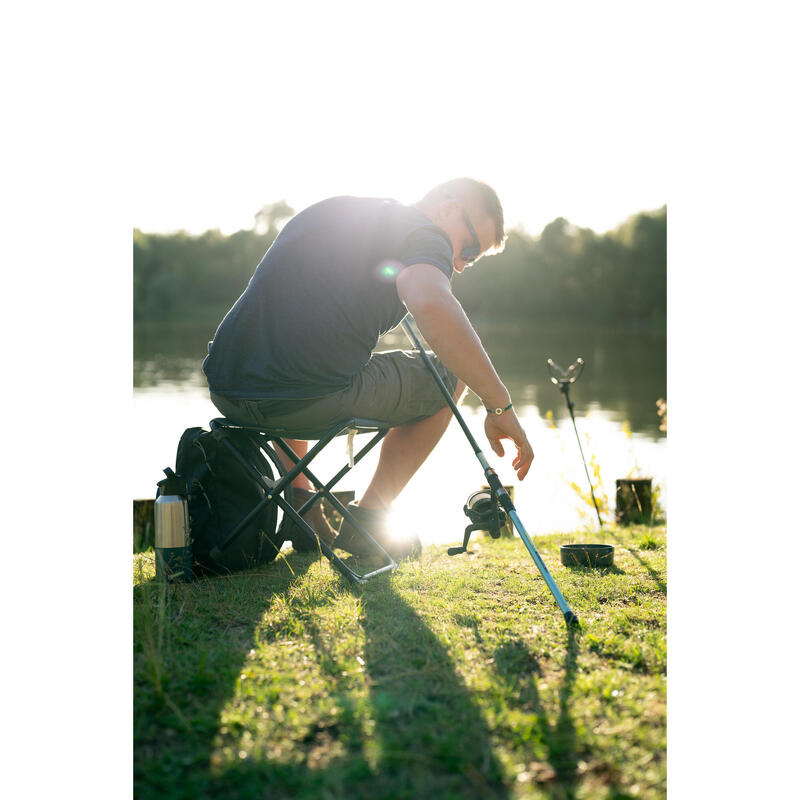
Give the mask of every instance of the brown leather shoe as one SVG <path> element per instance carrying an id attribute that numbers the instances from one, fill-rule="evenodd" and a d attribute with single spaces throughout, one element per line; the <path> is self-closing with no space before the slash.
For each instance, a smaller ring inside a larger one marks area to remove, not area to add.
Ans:
<path id="1" fill-rule="evenodd" d="M 297 525 L 294 521 L 285 515 L 280 530 L 284 541 L 291 541 L 294 549 L 300 552 L 306 552 L 319 549 L 316 539 L 312 540 L 308 533 Z M 336 533 L 323 514 L 319 499 L 308 511 L 304 513 L 303 518 L 314 530 L 321 540 L 330 546 L 336 537 Z M 294 487 L 292 491 L 293 495 L 292 505 L 295 510 L 300 509 L 312 496 L 314 492 Z"/>
<path id="2" fill-rule="evenodd" d="M 389 529 L 387 512 L 374 509 L 362 508 L 350 502 L 346 508 L 354 517 L 387 552 L 396 560 L 418 555 L 421 551 L 421 542 L 417 536 L 400 539 L 393 537 Z M 356 528 L 343 518 L 338 535 L 331 546 L 341 549 L 358 556 L 380 556 L 378 551 L 363 536 Z"/>

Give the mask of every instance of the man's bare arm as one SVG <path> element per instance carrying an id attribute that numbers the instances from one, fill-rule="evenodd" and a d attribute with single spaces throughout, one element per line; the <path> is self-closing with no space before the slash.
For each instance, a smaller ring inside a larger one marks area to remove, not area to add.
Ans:
<path id="1" fill-rule="evenodd" d="M 439 269 L 427 264 L 418 264 L 407 267 L 399 274 L 396 285 L 399 296 L 415 319 L 422 334 L 444 364 L 472 390 L 477 394 L 488 408 L 503 408 L 511 402 L 510 394 L 500 379 L 471 324 L 457 299 L 453 296 L 448 279 Z M 511 438 L 518 450 L 514 466 L 520 479 L 525 477 L 533 457 L 533 452 L 513 409 L 501 415 L 488 415 L 485 426 L 485 432 L 493 450 L 502 457 L 504 451 L 500 439 Z"/>
<path id="2" fill-rule="evenodd" d="M 448 279 L 439 269 L 427 264 L 419 264 L 408 267 L 400 273 L 397 279 L 398 295 L 415 319 L 423 336 L 446 366 L 467 384 L 482 400 L 487 407 L 505 407 L 511 401 L 509 393 L 497 374 L 477 335 L 458 301 L 452 293 Z"/>

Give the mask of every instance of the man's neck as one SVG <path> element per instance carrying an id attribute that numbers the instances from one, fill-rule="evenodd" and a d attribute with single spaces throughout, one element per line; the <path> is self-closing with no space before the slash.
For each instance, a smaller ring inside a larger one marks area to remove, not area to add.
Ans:
<path id="1" fill-rule="evenodd" d="M 425 216 L 432 222 L 434 222 L 434 215 L 435 211 L 433 204 L 427 203 L 421 200 L 411 204 L 411 206 L 421 212 Z"/>

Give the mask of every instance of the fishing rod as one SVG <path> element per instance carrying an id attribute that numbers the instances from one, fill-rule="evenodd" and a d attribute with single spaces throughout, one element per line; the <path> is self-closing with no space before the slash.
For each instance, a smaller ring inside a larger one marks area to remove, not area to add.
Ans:
<path id="1" fill-rule="evenodd" d="M 581 375 L 586 362 L 579 356 L 574 363 L 564 370 L 550 358 L 547 359 L 547 366 L 551 382 L 558 386 L 560 390 L 564 395 L 576 435 L 592 499 L 597 516 L 600 528 L 603 524 L 593 489 L 593 485 L 589 473 L 577 428 L 573 411 L 574 405 L 569 395 L 569 388 Z"/>
<path id="2" fill-rule="evenodd" d="M 431 361 L 406 317 L 402 323 L 405 330 L 432 375 L 472 448 L 484 472 L 487 483 L 518 532 L 564 616 L 567 624 L 577 624 L 578 618 L 570 608 L 532 542 L 519 517 L 512 500 L 496 473 L 489 464 L 463 418 L 452 396 Z"/>

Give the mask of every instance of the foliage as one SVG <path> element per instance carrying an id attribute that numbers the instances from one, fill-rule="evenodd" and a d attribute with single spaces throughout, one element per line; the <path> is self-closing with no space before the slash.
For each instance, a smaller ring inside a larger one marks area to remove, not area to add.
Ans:
<path id="1" fill-rule="evenodd" d="M 662 487 L 654 483 L 651 487 L 651 511 L 649 525 L 663 524 L 666 518 L 666 513 L 662 503 L 663 493 Z M 622 424 L 622 430 L 628 441 L 632 466 L 625 478 L 645 477 L 633 450 L 632 441 L 632 433 L 630 424 L 626 419 Z M 660 398 L 656 402 L 658 416 L 662 419 L 658 429 L 666 433 L 666 402 Z"/>
<path id="2" fill-rule="evenodd" d="M 582 624 L 568 631 L 552 597 L 520 540 L 474 536 L 468 554 L 450 559 L 443 547 L 431 546 L 390 576 L 381 576 L 359 590 L 347 586 L 326 560 L 287 550 L 277 562 L 243 574 L 166 587 L 153 581 L 153 552 L 137 556 L 134 595 L 134 793 L 137 798 L 249 797 L 404 798 L 663 798 L 666 774 L 666 535 L 664 528 L 608 529 L 616 544 L 613 568 L 567 568 L 560 563 L 558 547 L 568 536 L 539 537 L 536 547 Z"/>
<path id="3" fill-rule="evenodd" d="M 663 398 L 659 398 L 656 402 L 657 408 L 657 413 L 661 420 L 659 426 L 659 430 L 665 433 L 667 432 L 667 403 Z"/>
<path id="4" fill-rule="evenodd" d="M 255 225 L 254 230 L 260 235 L 265 235 L 271 242 L 277 236 L 278 230 L 278 223 L 293 216 L 295 212 L 285 201 L 281 200 L 276 203 L 264 205 L 255 215 Z"/>
<path id="5" fill-rule="evenodd" d="M 661 545 L 660 539 L 649 532 L 645 532 L 637 541 L 637 545 L 640 550 L 657 550 Z"/>
<path id="6" fill-rule="evenodd" d="M 571 320 L 644 324 L 660 330 L 665 326 L 666 302 L 666 207 L 654 212 L 636 214 L 617 229 L 601 235 L 569 224 L 563 217 L 552 221 L 537 238 L 517 229 L 510 231 L 504 252 L 480 262 L 454 280 L 454 291 L 469 315 L 480 320 L 511 319 Z M 187 320 L 205 316 L 219 320 L 245 288 L 257 264 L 278 233 L 278 223 L 295 213 L 284 201 L 266 205 L 255 215 L 255 228 L 224 236 L 216 229 L 195 237 L 186 233 L 149 234 L 135 229 L 133 241 L 134 321 Z"/>
<path id="7" fill-rule="evenodd" d="M 652 487 L 651 501 L 652 509 L 650 521 L 649 525 L 660 525 L 665 523 L 666 519 L 666 512 L 662 502 L 663 494 L 662 487 L 658 484 L 654 484 Z"/>
<path id="8" fill-rule="evenodd" d="M 601 517 L 604 521 L 609 521 L 612 516 L 608 494 L 603 484 L 600 466 L 588 433 L 584 433 L 584 454 L 589 453 L 587 465 L 591 481 L 591 490 L 586 487 L 585 483 L 578 483 L 561 472 L 560 477 L 570 488 L 580 501 L 578 511 L 582 519 L 592 523 L 596 520 L 595 501 Z M 666 513 L 662 503 L 663 493 L 661 485 L 655 484 L 651 487 L 652 512 L 649 521 L 649 525 L 660 525 L 665 523 Z M 644 477 L 633 448 L 631 424 L 624 419 L 620 429 L 628 441 L 629 452 L 632 466 L 625 478 Z M 552 410 L 547 410 L 544 419 L 547 425 L 558 437 L 562 454 L 566 453 L 564 439 L 561 431 L 556 424 Z M 594 491 L 594 502 L 591 496 Z"/>
<path id="9" fill-rule="evenodd" d="M 649 324 L 657 328 L 664 327 L 666 308 L 666 207 L 651 213 L 638 213 L 618 228 L 602 235 L 570 225 L 566 219 L 559 218 L 547 225 L 537 239 L 515 230 L 510 233 L 504 252 L 485 263 L 480 262 L 454 282 L 454 291 L 469 315 L 481 318 L 501 316 L 517 319 L 569 319 L 600 322 L 623 321 Z"/>
<path id="10" fill-rule="evenodd" d="M 590 434 L 584 433 L 584 454 L 589 453 L 587 467 L 591 481 L 591 488 L 587 488 L 584 482 L 579 484 L 560 471 L 560 477 L 570 488 L 581 502 L 578 508 L 578 512 L 583 520 L 592 523 L 596 518 L 599 511 L 601 519 L 608 520 L 610 516 L 610 505 L 608 495 L 603 484 L 599 463 L 591 443 Z M 548 427 L 557 435 L 562 454 L 566 454 L 566 447 L 562 432 L 555 423 L 555 418 L 552 410 L 548 410 L 545 415 L 545 421 Z"/>
<path id="11" fill-rule="evenodd" d="M 217 230 L 208 231 L 198 237 L 182 232 L 167 234 L 149 234 L 133 230 L 134 321 L 195 320 L 199 318 L 215 318 L 218 322 L 246 287 L 255 268 L 278 233 L 277 222 L 295 213 L 283 201 L 262 208 L 255 216 L 255 230 L 242 230 L 226 237 Z"/>

